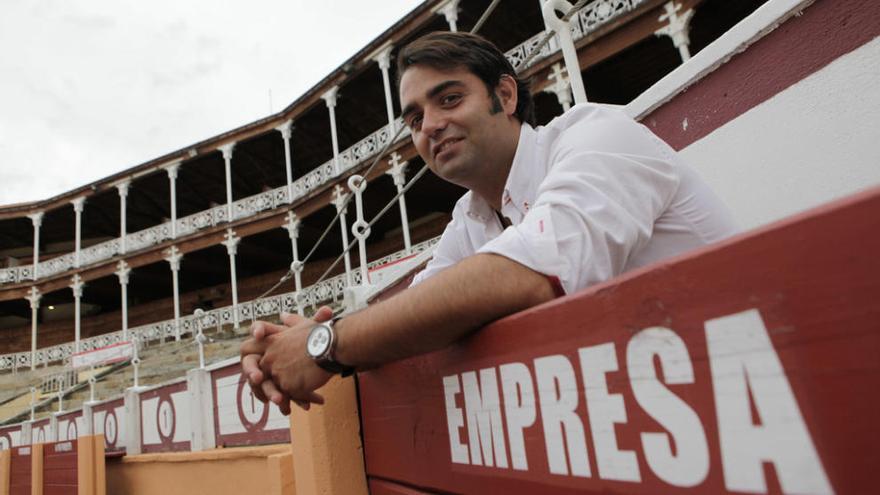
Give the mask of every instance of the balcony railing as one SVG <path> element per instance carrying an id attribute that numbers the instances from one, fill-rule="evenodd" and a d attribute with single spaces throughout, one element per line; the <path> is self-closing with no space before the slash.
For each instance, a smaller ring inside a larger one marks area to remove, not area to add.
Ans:
<path id="1" fill-rule="evenodd" d="M 235 201 L 232 206 L 233 220 L 245 219 L 264 211 L 288 205 L 304 197 L 312 191 L 332 181 L 339 175 L 374 157 L 388 141 L 393 134 L 386 125 L 339 154 L 340 171 L 336 173 L 335 160 L 331 159 L 295 181 L 291 184 L 292 198 L 288 198 L 288 185 L 283 186 Z M 177 236 L 183 236 L 228 222 L 226 205 L 220 205 L 177 220 Z M 126 251 L 132 252 L 151 247 L 172 239 L 171 221 L 129 234 L 126 237 Z M 84 266 L 108 260 L 122 253 L 120 239 L 112 239 L 83 249 L 80 254 L 80 265 Z M 39 277 L 51 276 L 73 269 L 75 264 L 75 253 L 68 253 L 39 263 L 37 268 Z M 33 279 L 33 264 L 0 269 L 0 284 L 25 282 Z M 398 142 L 409 136 L 405 129 L 398 138 Z M 403 119 L 396 119 L 396 125 L 403 126 Z"/>
<path id="2" fill-rule="evenodd" d="M 296 308 L 295 291 L 238 304 L 240 322 L 277 314 L 283 311 L 293 312 Z M 337 301 L 341 297 L 346 286 L 346 274 L 344 273 L 302 289 L 302 296 L 303 305 L 314 306 L 329 301 Z M 129 329 L 130 338 L 143 343 L 163 339 L 174 339 L 176 335 L 174 318 Z M 42 365 L 67 359 L 76 352 L 74 342 L 68 342 L 58 345 L 37 349 L 34 359 L 36 366 Z M 431 251 L 438 241 L 439 237 L 412 246 L 410 253 L 399 251 L 367 264 L 371 271 L 414 254 Z M 123 331 L 118 331 L 80 340 L 80 351 L 88 351 L 123 342 Z M 205 312 L 202 322 L 205 327 L 210 327 L 233 324 L 233 306 L 227 306 Z M 21 352 L 12 354 L 0 355 L 0 371 L 29 368 L 31 364 L 31 352 Z M 180 336 L 191 334 L 195 331 L 195 316 L 180 317 Z M 352 284 L 359 284 L 361 280 L 360 270 L 352 270 Z"/>

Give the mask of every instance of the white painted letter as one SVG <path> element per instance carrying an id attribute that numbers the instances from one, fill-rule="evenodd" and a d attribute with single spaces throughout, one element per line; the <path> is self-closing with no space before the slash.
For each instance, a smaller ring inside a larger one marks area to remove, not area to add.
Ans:
<path id="1" fill-rule="evenodd" d="M 443 377 L 445 401 L 452 462 L 456 463 L 465 464 L 469 464 L 469 456 L 467 446 L 461 443 L 459 430 L 464 424 L 462 411 L 455 405 L 455 397 L 460 391 L 460 385 L 457 374 Z"/>
<path id="2" fill-rule="evenodd" d="M 522 363 L 512 363 L 503 365 L 499 368 L 504 398 L 505 412 L 510 448 L 511 462 L 514 469 L 519 470 L 527 470 L 528 466 L 523 436 L 523 429 L 534 424 L 536 417 L 536 411 L 533 381 L 528 367 Z"/>
<path id="3" fill-rule="evenodd" d="M 641 331 L 630 340 L 627 349 L 627 368 L 634 397 L 645 412 L 669 432 L 644 432 L 641 436 L 645 457 L 650 468 L 660 479 L 672 485 L 682 487 L 693 487 L 703 482 L 708 474 L 710 463 L 706 436 L 700 419 L 689 405 L 663 385 L 657 377 L 653 360 L 655 355 L 659 357 L 662 374 L 667 384 L 683 384 L 694 383 L 693 367 L 685 344 L 673 330 L 660 327 L 653 327 Z M 674 453 L 669 436 L 673 439 L 675 447 Z"/>
<path id="4" fill-rule="evenodd" d="M 556 474 L 569 475 L 564 444 L 568 446 L 568 457 L 571 467 L 571 473 L 576 476 L 587 477 L 591 476 L 583 425 L 580 418 L 575 411 L 578 403 L 578 391 L 574 371 L 569 360 L 564 355 L 555 355 L 535 359 L 534 363 L 549 466 L 551 473 Z"/>
<path id="5" fill-rule="evenodd" d="M 580 363 L 584 382 L 585 398 L 594 445 L 599 476 L 603 479 L 638 482 L 641 478 L 635 453 L 618 449 L 614 424 L 626 422 L 627 418 L 622 396 L 618 394 L 609 394 L 605 374 L 611 371 L 618 371 L 618 365 L 614 343 L 608 343 L 579 349 Z"/>
<path id="6" fill-rule="evenodd" d="M 496 373 L 494 368 L 481 369 L 479 383 L 475 372 L 468 372 L 462 373 L 462 381 L 464 392 L 464 400 L 467 419 L 472 464 L 492 467 L 496 465 L 503 468 L 508 467 L 504 433 L 504 429 L 502 421 Z M 494 463 L 493 460 L 493 445 L 494 447 Z"/>
<path id="7" fill-rule="evenodd" d="M 773 462 L 783 493 L 833 493 L 829 482 L 802 417 L 790 385 L 758 311 L 750 310 L 740 313 L 707 321 L 705 325 L 717 416 L 723 469 L 726 488 L 731 491 L 752 492 L 766 492 L 767 488 L 761 463 Z M 750 391 L 759 424 L 753 424 L 750 403 Z"/>

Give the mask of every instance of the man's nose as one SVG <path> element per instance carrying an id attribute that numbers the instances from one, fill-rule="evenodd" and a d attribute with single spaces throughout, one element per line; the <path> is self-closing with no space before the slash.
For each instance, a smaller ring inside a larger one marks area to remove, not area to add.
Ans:
<path id="1" fill-rule="evenodd" d="M 446 127 L 447 127 L 448 121 L 442 111 L 425 109 L 423 115 L 422 130 L 427 136 L 433 138 L 442 134 Z"/>

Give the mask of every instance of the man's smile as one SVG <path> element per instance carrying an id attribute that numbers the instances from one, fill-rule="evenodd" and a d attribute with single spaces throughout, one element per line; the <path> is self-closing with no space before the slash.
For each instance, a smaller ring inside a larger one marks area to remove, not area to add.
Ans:
<path id="1" fill-rule="evenodd" d="M 435 159 L 439 156 L 438 155 L 449 149 L 452 145 L 462 140 L 464 138 L 454 138 L 450 137 L 436 144 L 432 148 L 432 154 Z"/>

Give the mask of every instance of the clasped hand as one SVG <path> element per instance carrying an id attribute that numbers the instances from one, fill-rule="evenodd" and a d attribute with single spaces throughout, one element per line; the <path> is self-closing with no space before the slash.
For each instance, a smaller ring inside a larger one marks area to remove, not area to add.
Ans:
<path id="1" fill-rule="evenodd" d="M 281 318 L 283 325 L 260 321 L 254 323 L 251 328 L 251 337 L 243 342 L 240 349 L 242 372 L 248 381 L 254 395 L 263 402 L 271 401 L 276 404 L 284 415 L 290 415 L 290 401 L 294 402 L 305 410 L 309 409 L 311 403 L 323 404 L 325 399 L 314 391 L 327 382 L 332 375 L 321 368 L 306 354 L 306 342 L 310 329 L 318 322 L 329 321 L 332 317 L 332 309 L 323 305 L 310 319 L 294 314 L 282 313 Z"/>

